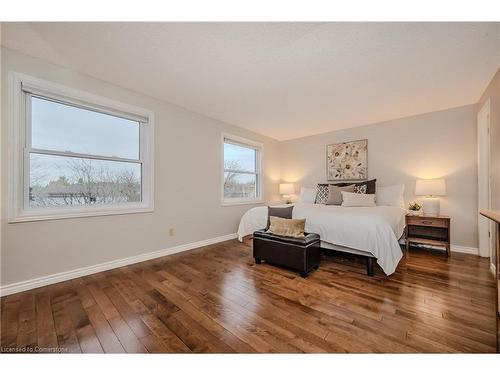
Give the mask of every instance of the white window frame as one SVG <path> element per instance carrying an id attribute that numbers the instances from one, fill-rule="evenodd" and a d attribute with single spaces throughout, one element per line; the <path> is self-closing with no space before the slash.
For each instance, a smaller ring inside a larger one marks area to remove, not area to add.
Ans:
<path id="1" fill-rule="evenodd" d="M 154 115 L 151 111 L 64 86 L 16 72 L 9 72 L 9 118 L 9 144 L 8 153 L 9 175 L 8 194 L 9 198 L 8 217 L 8 223 L 96 216 L 137 213 L 154 211 Z M 141 163 L 141 202 L 137 202 L 103 205 L 81 206 L 70 206 L 51 208 L 29 208 L 29 156 L 30 152 L 55 155 L 91 158 L 102 160 L 123 161 L 132 161 L 128 159 L 75 153 L 41 150 L 31 148 L 31 122 L 27 115 L 27 105 L 30 105 L 31 96 L 41 97 L 82 108 L 125 118 L 140 122 L 140 153 L 139 160 L 132 160 Z"/>
<path id="2" fill-rule="evenodd" d="M 262 164 L 264 149 L 264 147 L 262 143 L 236 136 L 226 133 L 222 133 L 221 140 L 221 204 L 225 206 L 264 203 L 263 197 L 264 193 L 262 179 Z M 224 175 L 225 171 L 224 164 L 224 145 L 226 140 L 233 144 L 243 147 L 255 149 L 256 153 L 256 172 L 236 171 L 240 173 L 256 174 L 256 184 L 257 193 L 255 198 L 224 198 L 224 181 L 225 183 Z"/>

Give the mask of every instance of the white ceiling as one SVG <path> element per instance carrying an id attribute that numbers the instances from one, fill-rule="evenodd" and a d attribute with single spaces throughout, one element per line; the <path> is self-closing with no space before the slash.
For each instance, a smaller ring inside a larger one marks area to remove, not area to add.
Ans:
<path id="1" fill-rule="evenodd" d="M 281 140 L 299 137 L 475 103 L 500 65 L 500 23 L 3 23 L 2 45 L 68 67 L 89 75 L 181 106 L 202 114 Z"/>

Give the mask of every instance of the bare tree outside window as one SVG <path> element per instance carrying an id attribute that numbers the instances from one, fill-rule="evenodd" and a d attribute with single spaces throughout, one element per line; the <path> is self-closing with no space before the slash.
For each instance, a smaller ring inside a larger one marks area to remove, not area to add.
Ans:
<path id="1" fill-rule="evenodd" d="M 56 156 L 31 154 L 31 158 L 29 203 L 31 207 L 41 207 L 75 205 L 115 204 L 119 203 L 136 202 L 141 201 L 141 188 L 140 165 L 135 163 L 124 163 L 78 158 L 69 158 Z"/>
<path id="2" fill-rule="evenodd" d="M 224 166 L 225 171 L 224 176 L 224 196 L 227 198 L 256 198 L 256 176 L 252 174 L 239 173 L 235 171 L 241 170 L 241 167 L 239 163 L 234 161 L 227 161 Z"/>
<path id="3" fill-rule="evenodd" d="M 247 199 L 257 198 L 259 194 L 258 187 L 258 178 L 257 165 L 258 151 L 252 147 L 246 147 L 242 145 L 225 142 L 224 145 L 224 199 Z"/>

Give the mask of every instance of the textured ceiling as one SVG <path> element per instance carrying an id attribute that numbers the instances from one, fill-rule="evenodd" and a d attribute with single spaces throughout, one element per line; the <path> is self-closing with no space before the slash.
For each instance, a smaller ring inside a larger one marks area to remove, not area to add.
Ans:
<path id="1" fill-rule="evenodd" d="M 181 106 L 202 114 L 281 140 L 299 137 L 418 114 L 476 102 L 500 64 L 500 28 L 498 23 L 3 23 L 2 45 L 68 67 L 89 75 Z"/>

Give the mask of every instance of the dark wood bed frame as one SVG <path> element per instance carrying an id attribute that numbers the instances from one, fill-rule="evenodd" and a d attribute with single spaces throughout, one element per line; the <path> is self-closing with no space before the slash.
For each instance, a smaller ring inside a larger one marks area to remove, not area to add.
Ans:
<path id="1" fill-rule="evenodd" d="M 374 261 L 375 257 L 371 256 L 353 253 L 339 250 L 335 249 L 325 248 L 322 247 L 321 250 L 323 254 L 327 255 L 332 253 L 336 253 L 344 255 L 348 255 L 354 257 L 360 258 L 364 258 L 366 262 L 366 268 L 368 277 L 369 276 L 374 276 Z"/>

